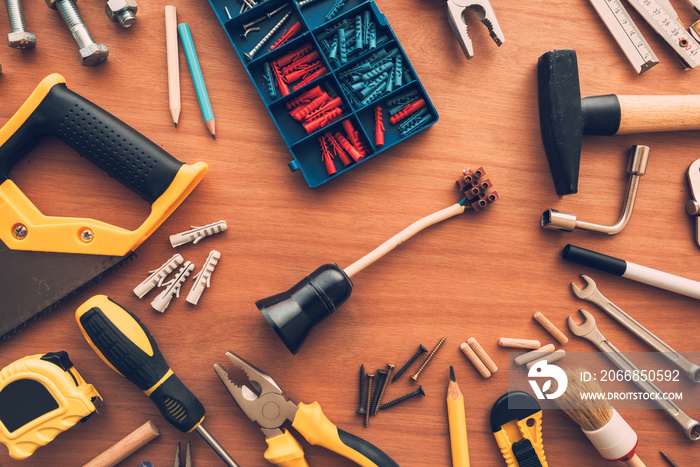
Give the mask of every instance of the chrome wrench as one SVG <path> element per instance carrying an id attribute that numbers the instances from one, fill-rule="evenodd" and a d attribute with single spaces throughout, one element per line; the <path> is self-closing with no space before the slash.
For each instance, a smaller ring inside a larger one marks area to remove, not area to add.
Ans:
<path id="1" fill-rule="evenodd" d="M 682 370 L 690 380 L 695 383 L 700 383 L 700 366 L 689 361 L 679 353 L 621 309 L 604 296 L 599 290 L 593 279 L 586 275 L 581 275 L 581 277 L 587 284 L 583 289 L 579 288 L 574 282 L 570 283 L 573 294 L 580 299 L 588 301 L 596 305 L 621 324 L 640 339 L 655 350 L 661 353 L 661 355 Z"/>
<path id="2" fill-rule="evenodd" d="M 574 335 L 590 341 L 620 370 L 634 374 L 634 372 L 641 373 L 639 369 L 621 352 L 609 341 L 605 338 L 598 329 L 594 318 L 588 311 L 582 309 L 578 310 L 585 318 L 581 324 L 576 324 L 571 315 L 567 319 L 568 327 Z M 632 381 L 639 389 L 651 395 L 656 395 L 653 400 L 677 422 L 683 429 L 686 436 L 691 440 L 695 441 L 700 440 L 700 423 L 690 417 L 684 412 L 672 400 L 667 400 L 662 397 L 663 393 L 655 384 L 643 378 Z"/>

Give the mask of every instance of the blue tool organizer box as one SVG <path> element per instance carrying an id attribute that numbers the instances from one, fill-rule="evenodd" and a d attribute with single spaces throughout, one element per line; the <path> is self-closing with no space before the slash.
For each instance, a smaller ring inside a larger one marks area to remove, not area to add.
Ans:
<path id="1" fill-rule="evenodd" d="M 313 188 L 321 185 L 434 124 L 438 119 L 438 114 L 386 19 L 373 1 L 349 0 L 312 0 L 308 2 L 291 0 L 271 0 L 263 1 L 240 13 L 244 0 L 208 0 L 212 7 L 293 157 L 288 165 L 292 171 L 300 170 L 309 186 Z M 271 64 L 304 47 L 316 51 L 320 62 L 328 72 L 296 89 L 289 85 L 290 94 L 271 96 L 265 77 Z M 342 116 L 324 127 L 308 132 L 302 124 L 291 116 L 287 104 L 317 85 L 330 95 L 341 99 Z M 319 137 L 329 132 L 333 134 L 342 132 L 346 118 L 353 125 L 366 151 L 366 156 L 345 166 L 337 156 L 332 160 L 337 173 L 329 174 L 323 160 Z M 387 105 L 394 103 L 407 95 L 414 100 L 423 98 L 425 105 L 420 114 L 422 119 L 418 128 L 402 131 L 399 124 L 391 125 Z M 352 82 L 352 75 L 368 70 L 378 79 L 388 66 L 374 72 L 371 66 L 383 59 L 384 63 L 392 60 L 391 76 L 379 97 L 374 99 L 354 91 L 354 87 L 367 85 Z M 348 44 L 356 44 L 351 25 L 360 26 L 370 24 L 376 45 L 372 47 L 347 47 L 347 58 L 344 62 L 338 51 L 332 52 L 332 43 L 339 40 L 340 29 L 352 31 L 347 39 Z M 245 56 L 291 9 L 291 16 L 250 59 Z M 378 105 L 382 107 L 385 145 L 375 145 L 375 110 Z M 270 52 L 270 47 L 297 21 L 303 29 L 294 38 Z M 244 37 L 244 26 L 263 17 L 266 19 L 248 28 L 260 27 L 258 31 L 252 30 Z M 335 5 L 340 5 L 337 13 L 328 19 L 329 12 Z"/>

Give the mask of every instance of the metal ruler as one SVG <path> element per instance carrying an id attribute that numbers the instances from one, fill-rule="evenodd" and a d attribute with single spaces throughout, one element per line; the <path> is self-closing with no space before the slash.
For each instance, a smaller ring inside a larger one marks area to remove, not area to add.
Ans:
<path id="1" fill-rule="evenodd" d="M 668 0 L 627 0 L 656 32 L 669 44 L 677 55 L 684 68 L 688 69 L 700 66 L 700 44 L 683 26 L 678 19 L 677 14 Z M 635 69 L 640 74 L 656 64 L 658 60 L 649 46 L 622 5 L 619 0 L 589 0 Z M 700 11 L 700 0 L 688 0 L 699 13 Z"/>
<path id="2" fill-rule="evenodd" d="M 660 62 L 622 5 L 619 0 L 590 0 L 590 2 L 637 73 L 640 74 L 646 71 Z"/>

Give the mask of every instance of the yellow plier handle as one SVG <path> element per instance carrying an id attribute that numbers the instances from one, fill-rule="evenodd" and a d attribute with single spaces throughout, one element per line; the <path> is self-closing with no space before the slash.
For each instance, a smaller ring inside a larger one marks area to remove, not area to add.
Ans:
<path id="1" fill-rule="evenodd" d="M 351 460 L 364 467 L 398 467 L 397 463 L 381 450 L 367 441 L 337 428 L 325 415 L 317 401 L 310 404 L 299 403 L 297 413 L 291 425 L 311 444 L 321 446 Z"/>
<path id="2" fill-rule="evenodd" d="M 284 467 L 309 467 L 305 459 L 303 449 L 289 431 L 285 429 L 283 434 L 281 435 L 266 439 L 268 448 L 264 454 L 265 459 L 270 463 Z"/>

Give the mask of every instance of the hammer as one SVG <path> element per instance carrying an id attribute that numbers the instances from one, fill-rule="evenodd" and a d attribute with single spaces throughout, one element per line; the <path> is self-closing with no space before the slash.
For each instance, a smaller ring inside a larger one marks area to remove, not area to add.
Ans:
<path id="1" fill-rule="evenodd" d="M 618 96 L 613 94 L 581 98 L 576 54 L 574 50 L 561 49 L 547 52 L 538 59 L 538 83 L 539 113 L 542 138 L 557 194 L 562 195 L 577 193 L 582 134 L 601 135 L 630 134 L 636 133 L 691 130 L 700 129 L 700 95 L 660 96 Z"/>

